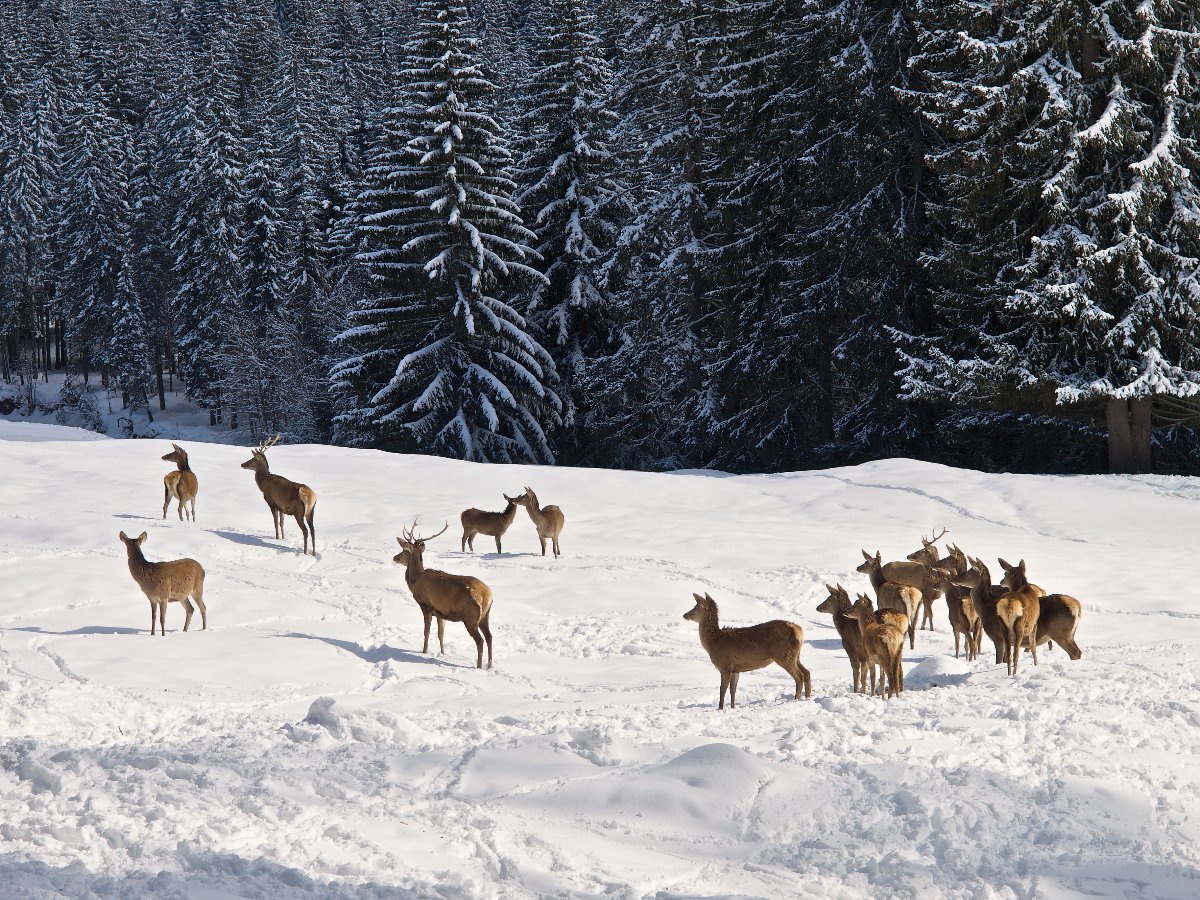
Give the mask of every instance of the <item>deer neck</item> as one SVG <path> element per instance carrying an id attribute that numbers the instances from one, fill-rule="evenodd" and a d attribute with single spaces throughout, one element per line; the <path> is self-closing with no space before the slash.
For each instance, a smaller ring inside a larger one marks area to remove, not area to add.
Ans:
<path id="1" fill-rule="evenodd" d="M 423 554 L 410 551 L 405 573 L 405 580 L 411 589 L 421 577 L 425 570 L 423 563 Z"/>
<path id="2" fill-rule="evenodd" d="M 257 485 L 261 487 L 263 484 L 270 476 L 269 468 L 265 466 L 254 468 L 254 476 Z"/>
<path id="3" fill-rule="evenodd" d="M 139 580 L 148 570 L 149 564 L 139 546 L 135 545 L 127 545 L 128 565 L 130 571 L 135 580 Z"/>
<path id="4" fill-rule="evenodd" d="M 516 515 L 517 504 L 512 501 L 508 501 L 505 509 L 502 514 L 503 523 L 506 528 L 510 526 Z"/>
<path id="5" fill-rule="evenodd" d="M 181 472 L 191 472 L 189 461 L 185 455 L 183 458 L 177 461 L 177 469 Z"/>
<path id="6" fill-rule="evenodd" d="M 706 613 L 698 623 L 700 640 L 703 647 L 708 651 L 718 643 L 720 634 L 719 619 L 719 614 L 715 610 L 710 613 Z"/>
<path id="7" fill-rule="evenodd" d="M 536 495 L 529 491 L 529 499 L 528 512 L 531 518 L 535 523 L 540 524 L 545 518 Z"/>
<path id="8" fill-rule="evenodd" d="M 872 565 L 868 572 L 868 576 L 873 588 L 878 596 L 878 592 L 885 582 L 882 573 L 882 567 L 878 566 Z"/>

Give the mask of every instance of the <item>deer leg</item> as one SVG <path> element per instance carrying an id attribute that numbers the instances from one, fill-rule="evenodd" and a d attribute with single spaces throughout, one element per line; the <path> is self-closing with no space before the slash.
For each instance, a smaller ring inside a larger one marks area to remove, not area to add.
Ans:
<path id="1" fill-rule="evenodd" d="M 490 629 L 490 625 L 486 617 L 480 620 L 479 626 L 486 641 L 488 652 L 488 664 L 487 668 L 491 669 L 493 664 L 492 643 L 492 635 Z"/>
<path id="2" fill-rule="evenodd" d="M 723 709 L 725 700 L 726 693 L 728 689 L 730 678 L 729 674 L 724 671 L 721 671 L 720 676 L 720 686 L 719 709 Z"/>
<path id="3" fill-rule="evenodd" d="M 194 609 L 193 605 L 189 599 L 185 598 L 181 602 L 184 607 L 186 612 L 183 630 L 185 632 L 189 631 L 190 621 L 192 620 Z"/>
<path id="4" fill-rule="evenodd" d="M 312 544 L 312 554 L 315 558 L 317 554 L 314 516 L 315 518 L 315 509 L 309 509 L 306 515 L 306 520 Z"/>
<path id="5" fill-rule="evenodd" d="M 193 592 L 192 596 L 200 611 L 202 619 L 202 630 L 207 630 L 206 606 L 203 600 L 203 583 L 201 582 Z"/>
<path id="6" fill-rule="evenodd" d="M 541 548 L 541 555 L 544 556 L 546 555 L 546 541 L 545 536 L 539 533 L 539 540 Z"/>
<path id="7" fill-rule="evenodd" d="M 150 602 L 151 617 L 151 621 L 152 627 L 151 631 L 152 637 L 155 633 L 156 621 L 156 605 L 152 599 Z"/>
<path id="8" fill-rule="evenodd" d="M 476 643 L 477 647 L 477 669 L 482 669 L 482 663 L 484 643 L 478 627 L 470 624 L 466 624 L 466 629 Z"/>
<path id="9" fill-rule="evenodd" d="M 424 619 L 424 640 L 422 653 L 429 653 L 429 642 L 432 613 L 428 608 L 422 607 L 421 609 Z"/>
<path id="10" fill-rule="evenodd" d="M 736 692 L 740 676 L 740 672 L 735 671 L 730 673 L 729 679 L 730 683 L 730 705 L 731 709 L 736 708 Z"/>
<path id="11" fill-rule="evenodd" d="M 295 514 L 294 517 L 301 532 L 303 537 L 303 554 L 307 556 L 308 550 L 308 531 L 302 514 Z"/>
<path id="12" fill-rule="evenodd" d="M 177 497 L 177 512 L 179 521 L 184 521 L 184 510 L 185 502 L 182 494 Z"/>
<path id="13" fill-rule="evenodd" d="M 502 553 L 501 544 L 501 537 L 498 533 L 496 536 L 495 534 L 496 549 L 498 555 Z"/>
<path id="14" fill-rule="evenodd" d="M 164 501 L 162 518 L 166 519 L 170 500 L 170 489 L 164 484 Z"/>
<path id="15" fill-rule="evenodd" d="M 910 619 L 908 635 L 909 633 L 910 650 L 915 650 L 915 634 L 916 626 L 915 615 L 911 621 Z"/>
<path id="16" fill-rule="evenodd" d="M 1029 636 L 1029 643 L 1031 650 L 1034 666 L 1038 665 L 1036 634 L 1034 634 Z"/>
<path id="17" fill-rule="evenodd" d="M 436 617 L 437 625 L 439 646 L 440 648 L 439 655 L 445 655 L 444 642 L 444 619 L 439 616 Z"/>
<path id="18" fill-rule="evenodd" d="M 561 554 L 559 546 L 557 534 L 552 538 L 553 544 L 553 553 L 555 558 L 559 557 Z"/>
<path id="19" fill-rule="evenodd" d="M 165 615 L 167 603 L 166 601 L 159 601 L 158 605 L 159 617 L 159 636 L 165 636 Z"/>
<path id="20" fill-rule="evenodd" d="M 195 497 L 193 497 L 190 502 L 190 517 L 192 522 L 195 522 Z"/>

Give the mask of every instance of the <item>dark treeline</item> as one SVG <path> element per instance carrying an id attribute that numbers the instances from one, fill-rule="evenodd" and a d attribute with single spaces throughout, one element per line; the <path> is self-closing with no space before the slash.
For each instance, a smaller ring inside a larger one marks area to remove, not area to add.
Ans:
<path id="1" fill-rule="evenodd" d="M 0 375 L 27 388 L 52 367 L 119 387 L 134 413 L 153 414 L 172 375 L 218 424 L 247 433 L 500 461 L 772 471 L 901 454 L 976 467 L 1040 471 L 1188 469 L 1200 456 L 1193 428 L 1200 382 L 1200 11 L 1194 0 L 885 3 L 872 0 L 320 0 L 0 0 Z"/>

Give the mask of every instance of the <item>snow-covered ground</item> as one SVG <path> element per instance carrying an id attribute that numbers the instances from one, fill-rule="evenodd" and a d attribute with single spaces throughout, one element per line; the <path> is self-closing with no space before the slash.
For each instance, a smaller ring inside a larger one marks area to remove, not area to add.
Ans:
<path id="1" fill-rule="evenodd" d="M 278 542 L 240 447 L 188 444 L 200 482 L 196 524 L 160 519 L 166 441 L 89 440 L 72 429 L 0 421 L 0 895 L 6 897 L 785 897 L 1200 897 L 1200 599 L 1193 584 L 1200 483 L 1182 478 L 996 476 L 901 460 L 821 472 L 739 477 L 488 466 L 314 446 L 271 449 L 272 469 L 316 488 L 319 557 L 302 557 L 295 523 Z M 850 670 L 829 617 L 814 612 L 833 580 L 864 591 L 860 547 L 900 558 L 941 525 L 965 549 L 988 560 L 1026 558 L 1034 581 L 1084 602 L 1080 662 L 1055 649 L 1008 678 L 987 641 L 978 662 L 958 665 L 941 600 L 933 633 L 919 631 L 902 698 L 888 702 L 850 693 Z M 446 657 L 421 654 L 421 617 L 392 561 L 400 528 L 419 516 L 426 531 L 452 525 L 426 552 L 429 565 L 481 577 L 494 589 L 495 670 L 474 669 L 474 646 L 461 625 L 448 623 Z M 684 614 L 695 590 L 712 592 L 728 625 L 784 617 L 804 626 L 814 699 L 793 701 L 791 679 L 777 667 L 742 676 L 737 710 L 716 710 L 718 678 Z M 150 560 L 193 556 L 207 568 L 208 630 L 183 634 L 179 604 L 168 609 L 166 637 L 149 636 L 148 605 L 127 571 L 118 532 L 146 532 Z M 471 505 L 495 509 L 527 483 L 566 513 L 562 559 L 543 558 L 524 511 L 505 538 L 505 552 L 459 553 L 458 511 Z"/>

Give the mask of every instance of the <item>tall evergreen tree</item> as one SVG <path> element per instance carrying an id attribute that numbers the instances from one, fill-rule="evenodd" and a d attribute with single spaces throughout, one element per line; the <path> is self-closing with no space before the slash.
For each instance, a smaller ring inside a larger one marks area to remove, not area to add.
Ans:
<path id="1" fill-rule="evenodd" d="M 481 461 L 553 461 L 550 432 L 558 424 L 561 404 L 554 390 L 554 363 L 503 294 L 513 279 L 542 280 L 531 264 L 537 257 L 527 245 L 533 235 L 525 228 L 511 196 L 515 187 L 507 175 L 511 155 L 489 109 L 494 88 L 477 64 L 477 41 L 470 36 L 466 8 L 456 0 L 424 0 L 419 7 L 419 30 L 407 46 L 400 92 L 407 102 L 385 113 L 386 140 L 368 170 L 360 203 L 367 208 L 360 223 L 366 248 L 359 256 L 379 287 L 351 313 L 351 327 L 340 338 L 352 354 L 335 366 L 333 377 L 352 405 L 339 416 L 340 439 L 403 449 L 418 449 Z"/>

